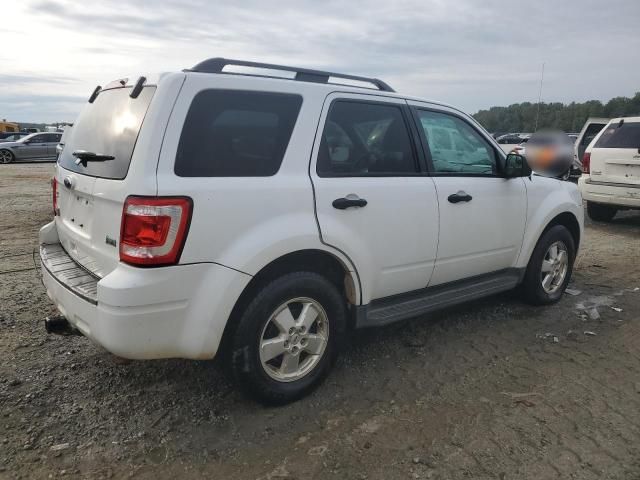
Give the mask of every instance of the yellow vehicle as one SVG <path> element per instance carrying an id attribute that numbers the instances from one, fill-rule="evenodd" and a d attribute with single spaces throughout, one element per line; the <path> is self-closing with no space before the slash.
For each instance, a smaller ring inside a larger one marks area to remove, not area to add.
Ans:
<path id="1" fill-rule="evenodd" d="M 7 119 L 3 119 L 0 123 L 0 132 L 19 132 L 19 125 L 15 123 L 5 121 Z"/>

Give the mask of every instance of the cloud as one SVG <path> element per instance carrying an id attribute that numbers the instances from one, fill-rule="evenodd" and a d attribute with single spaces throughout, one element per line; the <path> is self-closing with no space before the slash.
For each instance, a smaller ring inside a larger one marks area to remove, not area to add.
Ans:
<path id="1" fill-rule="evenodd" d="M 123 76 L 189 68 L 207 57 L 221 56 L 331 70 L 382 78 L 398 91 L 451 103 L 471 112 L 487 107 L 537 99 L 541 64 L 546 62 L 543 99 L 568 102 L 595 98 L 603 100 L 619 95 L 632 95 L 637 89 L 640 68 L 632 54 L 640 50 L 640 37 L 637 32 L 640 4 L 637 0 L 609 0 L 605 6 L 600 0 L 539 1 L 491 0 L 480 2 L 472 0 L 324 1 L 300 0 L 227 2 L 202 0 L 164 0 L 152 1 L 107 0 L 79 4 L 70 0 L 23 0 L 11 25 L 14 31 L 26 31 L 24 38 L 13 32 L 12 39 L 27 46 L 18 54 L 37 57 L 39 45 L 54 43 L 56 53 L 45 53 L 44 65 L 50 92 L 87 95 L 95 86 Z M 5 79 L 0 78 L 0 84 L 22 83 L 21 94 L 28 84 L 34 84 L 33 93 L 42 93 L 39 83 L 8 78 L 32 73 L 38 66 L 0 51 Z M 52 104 L 43 103 L 43 115 L 57 115 Z M 74 75 L 75 85 L 54 80 Z"/>
<path id="2" fill-rule="evenodd" d="M 6 94 L 0 93 L 0 104 L 2 107 L 0 117 L 23 122 L 32 122 L 36 123 L 47 122 L 72 121 L 77 115 L 83 104 L 87 102 L 88 96 L 57 95 L 19 94 Z M 17 112 L 13 114 L 9 113 Z"/>
<path id="3" fill-rule="evenodd" d="M 12 74 L 0 73 L 0 86 L 4 85 L 8 86 L 18 84 L 63 84 L 74 83 L 78 81 L 68 77 L 60 77 L 37 75 Z"/>

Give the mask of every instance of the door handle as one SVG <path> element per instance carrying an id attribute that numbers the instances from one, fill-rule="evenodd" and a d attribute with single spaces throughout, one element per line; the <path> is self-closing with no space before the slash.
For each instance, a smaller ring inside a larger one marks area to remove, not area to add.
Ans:
<path id="1" fill-rule="evenodd" d="M 461 190 L 454 194 L 452 194 L 448 196 L 448 200 L 450 203 L 469 202 L 472 200 L 472 196 Z"/>
<path id="2" fill-rule="evenodd" d="M 367 200 L 360 198 L 356 197 L 352 198 L 344 197 L 333 200 L 332 204 L 334 208 L 343 210 L 352 207 L 363 207 L 367 205 Z"/>

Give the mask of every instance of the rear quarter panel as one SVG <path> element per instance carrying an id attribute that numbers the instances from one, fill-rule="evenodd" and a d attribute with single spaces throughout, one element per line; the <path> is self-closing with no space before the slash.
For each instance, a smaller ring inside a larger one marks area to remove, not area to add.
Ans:
<path id="1" fill-rule="evenodd" d="M 347 258 L 321 243 L 314 211 L 314 195 L 308 171 L 312 145 L 318 125 L 318 119 L 326 93 L 323 89 L 306 88 L 301 82 L 287 82 L 238 76 L 232 76 L 191 73 L 187 78 L 171 117 L 160 155 L 157 177 L 159 195 L 189 195 L 193 200 L 193 213 L 189 231 L 180 263 L 212 262 L 253 275 L 274 260 L 289 253 L 305 249 L 315 249 L 328 251 L 342 261 L 350 271 L 354 270 Z M 192 100 L 197 93 L 206 89 L 229 89 L 282 92 L 302 95 L 303 102 L 279 171 L 275 175 L 267 177 L 179 177 L 173 171 L 182 128 Z"/>

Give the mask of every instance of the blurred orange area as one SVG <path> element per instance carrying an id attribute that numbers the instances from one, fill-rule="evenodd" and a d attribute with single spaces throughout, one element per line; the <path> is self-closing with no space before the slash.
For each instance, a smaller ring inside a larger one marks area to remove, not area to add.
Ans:
<path id="1" fill-rule="evenodd" d="M 539 170 L 543 171 L 547 168 L 552 166 L 556 159 L 556 149 L 551 146 L 547 147 L 539 147 L 534 149 L 530 149 L 529 156 L 528 154 L 530 164 L 534 170 Z"/>
<path id="2" fill-rule="evenodd" d="M 538 155 L 539 159 L 538 161 L 541 167 L 545 168 L 550 166 L 553 162 L 555 157 L 555 149 L 552 147 L 547 147 L 541 149 Z"/>

